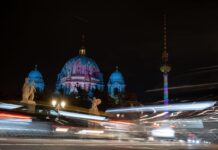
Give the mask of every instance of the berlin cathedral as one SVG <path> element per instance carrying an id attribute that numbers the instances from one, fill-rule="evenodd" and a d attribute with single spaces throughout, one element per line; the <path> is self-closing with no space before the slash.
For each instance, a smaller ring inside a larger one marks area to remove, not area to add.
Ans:
<path id="1" fill-rule="evenodd" d="M 103 91 L 105 87 L 105 84 L 103 79 L 103 75 L 100 70 L 98 65 L 97 64 L 93 59 L 86 56 L 86 50 L 84 46 L 82 46 L 79 50 L 79 54 L 66 62 L 60 71 L 60 72 L 57 76 L 57 78 L 55 90 L 56 92 L 61 91 L 68 95 L 79 92 L 77 91 L 78 87 L 88 92 L 89 92 L 93 91 L 97 89 L 101 91 Z M 124 78 L 122 74 L 118 69 L 118 67 L 116 67 L 116 69 L 110 76 L 107 83 L 107 89 L 109 96 L 114 97 L 117 92 L 122 94 L 125 90 L 125 83 Z M 33 80 L 35 83 L 35 87 L 37 91 L 42 92 L 44 91 L 45 83 L 44 83 L 42 74 L 39 71 L 36 65 L 35 69 L 30 72 L 28 76 L 30 84 Z"/>

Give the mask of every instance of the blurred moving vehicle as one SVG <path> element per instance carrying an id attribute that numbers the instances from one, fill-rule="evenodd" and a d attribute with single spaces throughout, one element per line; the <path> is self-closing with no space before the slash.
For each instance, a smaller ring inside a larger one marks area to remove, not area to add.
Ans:
<path id="1" fill-rule="evenodd" d="M 12 104 L 0 103 L 0 135 L 6 136 L 21 135 L 33 135 L 48 136 L 52 136 L 63 135 L 65 132 L 65 136 L 82 134 L 90 132 L 92 131 L 85 131 L 85 129 L 91 128 L 95 127 L 101 129 L 104 128 L 97 123 L 90 123 L 90 120 L 106 120 L 106 117 L 102 116 L 98 116 L 92 115 L 76 112 L 62 111 L 58 111 L 53 107 L 40 105 L 36 105 L 34 113 L 30 112 L 29 111 L 27 106 L 18 104 Z"/>

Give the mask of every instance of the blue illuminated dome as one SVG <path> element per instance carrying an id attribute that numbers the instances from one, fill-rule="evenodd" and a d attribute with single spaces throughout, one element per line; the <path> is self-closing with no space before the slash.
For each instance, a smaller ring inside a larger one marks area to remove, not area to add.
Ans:
<path id="1" fill-rule="evenodd" d="M 110 75 L 108 83 L 108 92 L 111 97 L 115 96 L 116 92 L 121 93 L 123 93 L 125 90 L 125 83 L 124 78 L 122 74 L 118 69 L 118 66 L 116 70 L 117 71 L 115 71 Z"/>
<path id="2" fill-rule="evenodd" d="M 29 81 L 30 85 L 34 80 L 36 90 L 42 92 L 44 89 L 44 83 L 42 75 L 37 69 L 37 65 L 35 68 L 35 69 L 30 72 L 28 76 Z"/>
<path id="3" fill-rule="evenodd" d="M 79 55 L 73 58 L 66 62 L 61 71 L 58 75 L 57 79 L 56 90 L 61 91 L 59 90 L 63 90 L 65 94 L 75 93 L 78 92 L 77 89 L 79 87 L 87 91 L 94 90 L 94 89 L 103 90 L 104 86 L 103 80 L 103 76 L 98 66 L 94 60 L 90 58 L 85 56 L 85 48 L 81 48 L 79 52 Z"/>
<path id="4" fill-rule="evenodd" d="M 120 71 L 116 70 L 117 71 L 114 71 L 111 75 L 109 79 L 109 83 L 113 83 L 116 82 L 121 84 L 125 84 L 124 81 L 123 75 L 122 75 Z"/>

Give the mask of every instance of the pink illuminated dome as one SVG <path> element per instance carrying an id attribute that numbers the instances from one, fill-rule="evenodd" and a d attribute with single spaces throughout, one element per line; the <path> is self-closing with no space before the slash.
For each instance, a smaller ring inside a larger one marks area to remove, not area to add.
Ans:
<path id="1" fill-rule="evenodd" d="M 66 62 L 58 75 L 57 79 L 56 88 L 57 91 L 62 91 L 66 94 L 76 93 L 78 88 L 78 87 L 87 91 L 98 89 L 99 90 L 103 90 L 104 86 L 103 80 L 103 76 L 98 66 L 94 60 L 86 56 L 86 51 L 84 47 L 82 47 L 79 51 L 79 55 L 70 59 L 70 60 Z"/>

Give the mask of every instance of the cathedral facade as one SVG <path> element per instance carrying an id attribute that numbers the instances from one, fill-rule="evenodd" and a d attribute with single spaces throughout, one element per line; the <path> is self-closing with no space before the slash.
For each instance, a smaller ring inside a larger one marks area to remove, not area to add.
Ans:
<path id="1" fill-rule="evenodd" d="M 65 63 L 60 72 L 57 76 L 57 79 L 55 91 L 60 93 L 61 92 L 68 95 L 79 92 L 78 91 L 78 87 L 88 92 L 91 92 L 97 89 L 98 90 L 103 91 L 105 87 L 107 87 L 109 96 L 113 97 L 118 93 L 123 93 L 125 90 L 125 84 L 124 79 L 120 71 L 118 71 L 118 67 L 110 76 L 107 86 L 105 86 L 103 78 L 103 74 L 101 72 L 99 67 L 95 61 L 93 59 L 86 56 L 86 50 L 83 46 L 79 51 L 79 55 L 70 59 L 70 60 Z M 37 69 L 37 66 L 34 71 L 33 69 L 29 74 L 28 78 L 30 83 L 34 81 L 35 83 L 35 87 L 38 91 L 42 92 L 44 89 L 44 83 L 42 75 Z"/>
<path id="2" fill-rule="evenodd" d="M 56 90 L 58 91 L 62 91 L 66 94 L 76 93 L 78 88 L 78 87 L 88 92 L 92 91 L 96 89 L 103 91 L 105 87 L 105 85 L 103 79 L 103 75 L 100 70 L 99 67 L 96 62 L 92 59 L 86 56 L 86 50 L 83 46 L 79 51 L 79 55 L 70 59 L 71 60 L 67 61 L 61 70 L 57 77 Z M 119 72 L 117 67 L 117 70 L 111 74 L 107 86 L 108 90 L 108 94 L 112 97 L 117 92 L 124 92 L 125 90 L 125 84 L 124 79 L 120 71 Z"/>

